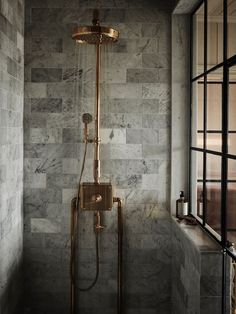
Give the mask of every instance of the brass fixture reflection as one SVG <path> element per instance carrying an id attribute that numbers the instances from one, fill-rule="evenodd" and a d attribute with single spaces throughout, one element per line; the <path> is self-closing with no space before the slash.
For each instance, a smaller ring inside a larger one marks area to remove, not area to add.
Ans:
<path id="1" fill-rule="evenodd" d="M 99 277 L 99 236 L 104 227 L 101 222 L 101 212 L 112 210 L 113 204 L 117 202 L 118 232 L 118 251 L 117 290 L 117 314 L 122 314 L 123 302 L 123 275 L 122 252 L 123 230 L 122 204 L 121 199 L 113 196 L 113 186 L 109 183 L 100 182 L 100 106 L 101 104 L 100 97 L 101 48 L 102 44 L 111 44 L 116 42 L 119 36 L 119 32 L 111 27 L 100 26 L 99 15 L 98 10 L 94 10 L 92 24 L 92 26 L 80 26 L 73 28 L 72 37 L 78 44 L 88 44 L 96 46 L 96 80 L 95 103 L 95 114 L 94 118 L 95 130 L 93 139 L 89 139 L 88 125 L 92 120 L 92 116 L 88 113 L 83 114 L 82 120 L 84 124 L 84 139 L 85 147 L 78 187 L 77 196 L 71 200 L 71 250 L 70 267 L 71 289 L 70 301 L 71 307 L 70 314 L 76 314 L 78 306 L 78 291 L 88 291 L 94 287 Z M 93 281 L 88 287 L 82 288 L 77 284 L 78 270 L 78 231 L 79 209 L 90 211 L 94 211 L 94 228 L 96 243 L 96 273 Z M 85 166 L 88 143 L 93 143 L 94 147 L 93 176 L 94 182 L 82 182 L 82 178 Z"/>

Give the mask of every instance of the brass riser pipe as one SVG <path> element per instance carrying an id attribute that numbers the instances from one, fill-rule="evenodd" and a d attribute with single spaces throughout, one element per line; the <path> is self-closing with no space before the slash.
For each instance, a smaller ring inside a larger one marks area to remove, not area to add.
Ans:
<path id="1" fill-rule="evenodd" d="M 71 246 L 70 267 L 70 279 L 71 277 L 70 287 L 71 291 L 70 296 L 70 312 L 71 314 L 75 314 L 76 313 L 77 303 L 77 290 L 76 286 L 77 270 L 77 243 L 78 243 L 77 239 L 78 235 L 77 231 L 78 217 L 77 198 L 73 198 L 71 202 Z"/>
<path id="2" fill-rule="evenodd" d="M 76 279 L 78 275 L 77 262 L 77 257 L 78 253 L 77 248 L 78 240 L 77 242 L 78 234 L 78 213 L 77 198 L 73 198 L 71 202 L 71 250 L 70 269 L 71 283 L 70 306 L 71 304 L 70 311 L 71 314 L 76 314 L 78 305 L 78 288 L 76 283 Z M 123 314 L 123 219 L 122 202 L 120 198 L 113 197 L 113 203 L 117 203 L 117 216 L 118 236 L 118 240 L 117 271 L 117 314 Z"/>
<path id="3" fill-rule="evenodd" d="M 95 126 L 94 147 L 94 181 L 95 183 L 99 183 L 100 179 L 100 77 L 101 57 L 101 44 L 97 44 L 99 45 L 96 45 L 96 97 L 95 118 Z"/>
<path id="4" fill-rule="evenodd" d="M 117 281 L 117 314 L 123 314 L 123 217 L 122 206 L 122 202 L 120 198 L 115 198 L 114 196 L 113 200 L 115 203 L 116 201 L 118 205 L 117 209 L 118 221 L 118 262 Z"/>

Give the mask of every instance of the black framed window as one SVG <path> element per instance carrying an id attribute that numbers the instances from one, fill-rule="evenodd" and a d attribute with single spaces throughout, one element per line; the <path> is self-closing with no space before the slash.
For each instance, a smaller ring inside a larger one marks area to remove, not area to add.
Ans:
<path id="1" fill-rule="evenodd" d="M 198 221 L 218 242 L 222 247 L 222 313 L 229 313 L 229 299 L 227 295 L 228 276 L 229 272 L 227 268 L 230 264 L 235 266 L 236 260 L 236 0 L 203 0 L 192 14 L 191 19 L 191 131 L 190 158 L 190 212 Z M 236 303 L 230 300 L 230 313 L 236 313 Z M 236 276 L 233 283 L 236 291 Z M 233 249 L 232 243 L 235 243 L 235 248 Z"/>
<path id="2" fill-rule="evenodd" d="M 204 0 L 192 14 L 191 25 L 192 32 L 191 75 L 191 143 L 190 147 L 191 169 L 191 212 L 198 220 L 224 247 L 228 247 L 229 242 L 236 243 L 236 0 Z"/>

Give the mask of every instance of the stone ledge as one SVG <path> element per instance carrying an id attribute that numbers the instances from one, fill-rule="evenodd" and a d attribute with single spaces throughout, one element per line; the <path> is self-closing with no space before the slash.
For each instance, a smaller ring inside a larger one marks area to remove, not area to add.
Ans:
<path id="1" fill-rule="evenodd" d="M 179 222 L 178 219 L 172 216 L 172 219 L 175 224 L 181 229 L 189 240 L 198 248 L 200 252 L 220 252 L 221 248 L 219 244 L 212 238 L 210 236 L 207 232 L 202 229 L 200 225 L 186 225 L 184 221 Z"/>

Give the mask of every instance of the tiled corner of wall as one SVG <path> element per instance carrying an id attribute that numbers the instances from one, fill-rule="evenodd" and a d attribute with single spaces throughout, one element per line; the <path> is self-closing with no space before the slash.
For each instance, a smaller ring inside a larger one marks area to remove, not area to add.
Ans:
<path id="1" fill-rule="evenodd" d="M 170 313 L 170 222 L 167 214 L 170 184 L 170 15 L 162 2 L 130 1 L 101 1 L 101 21 L 120 30 L 120 39 L 110 52 L 109 61 L 111 65 L 106 71 L 102 87 L 105 97 L 101 110 L 101 167 L 103 180 L 111 180 L 115 187 L 116 195 L 123 198 L 124 204 L 125 237 L 124 241 L 125 285 L 125 306 L 129 313 L 136 313 L 138 308 L 140 313 Z M 69 257 L 70 201 L 75 194 L 75 189 L 78 179 L 83 151 L 81 115 L 85 112 L 93 113 L 93 103 L 89 100 L 92 92 L 87 86 L 91 79 L 91 70 L 84 73 L 77 70 L 75 48 L 74 43 L 71 38 L 71 29 L 76 24 L 90 23 L 95 1 L 68 1 L 64 0 L 48 1 L 28 1 L 26 3 L 25 69 L 25 137 L 24 162 L 25 184 L 24 203 L 25 225 L 25 244 L 26 290 L 33 293 L 28 299 L 28 306 L 36 313 L 44 311 L 57 314 L 67 311 L 69 304 Z M 83 313 L 92 313 L 95 307 L 97 313 L 115 313 L 116 301 L 116 207 L 110 212 L 104 214 L 104 222 L 106 227 L 101 236 L 101 273 L 97 286 L 91 291 L 80 295 L 80 308 Z M 94 273 L 95 259 L 93 225 L 93 214 L 83 212 L 80 217 L 80 264 L 80 284 L 84 286 L 91 282 Z M 75 79 L 84 74 L 84 101 L 80 108 L 74 94 Z M 84 176 L 84 180 L 92 180 L 92 147 L 89 147 Z"/>
<path id="2" fill-rule="evenodd" d="M 15 310 L 19 303 L 22 288 L 21 269 L 23 246 L 23 222 L 22 207 L 23 185 L 23 90 L 24 78 L 23 74 L 24 58 L 24 41 L 23 37 L 24 17 L 24 1 L 14 1 L 2 0 L 0 3 L 0 253 L 0 312 L 6 314 L 12 314 Z"/>

